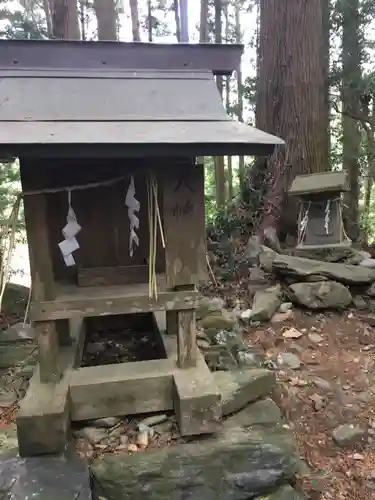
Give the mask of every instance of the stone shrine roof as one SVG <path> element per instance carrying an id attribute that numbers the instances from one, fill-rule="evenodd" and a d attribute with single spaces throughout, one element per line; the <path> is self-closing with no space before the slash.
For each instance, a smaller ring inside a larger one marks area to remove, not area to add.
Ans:
<path id="1" fill-rule="evenodd" d="M 347 171 L 339 171 L 337 172 L 325 172 L 296 176 L 289 190 L 289 194 L 300 196 L 312 194 L 316 194 L 326 192 L 338 192 L 347 191 L 349 187 L 348 186 Z"/>

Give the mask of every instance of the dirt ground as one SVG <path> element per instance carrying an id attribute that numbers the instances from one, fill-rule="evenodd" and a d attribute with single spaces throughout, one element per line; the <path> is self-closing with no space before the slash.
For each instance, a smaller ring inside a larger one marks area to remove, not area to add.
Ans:
<path id="1" fill-rule="evenodd" d="M 300 483 L 310 500 L 375 500 L 375 329 L 366 322 L 366 313 L 347 311 L 341 315 L 330 313 L 317 315 L 295 309 L 288 321 L 247 329 L 244 334 L 251 345 L 258 348 L 275 367 L 280 382 L 277 396 L 296 435 L 302 457 L 310 468 L 310 472 L 300 478 Z M 332 432 L 339 424 L 358 424 L 369 430 L 368 442 L 349 448 L 339 448 L 332 439 Z M 302 363 L 298 370 L 280 366 L 280 353 L 294 353 Z M 18 408 L 16 404 L 0 415 L 0 427 L 13 422 Z"/>
<path id="2" fill-rule="evenodd" d="M 249 342 L 263 351 L 267 358 L 279 367 L 278 358 L 281 352 L 295 353 L 302 362 L 300 369 L 278 368 L 280 403 L 294 429 L 300 449 L 300 453 L 312 471 L 299 479 L 309 499 L 360 500 L 375 499 L 375 390 L 375 329 L 368 325 L 364 319 L 367 315 L 354 311 L 348 311 L 340 315 L 329 313 L 318 315 L 294 310 L 291 319 L 276 325 L 248 329 L 246 335 Z M 332 432 L 339 424 L 362 424 L 369 432 L 367 444 L 359 444 L 350 448 L 340 448 L 333 441 Z M 297 330 L 290 332 L 291 327 Z"/>

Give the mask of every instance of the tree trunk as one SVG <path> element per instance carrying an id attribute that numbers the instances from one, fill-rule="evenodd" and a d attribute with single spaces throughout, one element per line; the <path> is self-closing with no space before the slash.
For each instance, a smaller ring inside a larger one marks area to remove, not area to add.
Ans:
<path id="1" fill-rule="evenodd" d="M 215 157 L 215 169 L 216 191 L 216 200 L 218 208 L 223 208 L 225 205 L 225 170 L 224 157 L 220 156 L 221 157 Z M 222 44 L 222 0 L 215 0 L 215 43 Z M 222 77 L 218 75 L 216 78 L 217 85 L 221 98 L 223 98 L 223 82 Z"/>
<path id="2" fill-rule="evenodd" d="M 341 95 L 343 111 L 342 119 L 343 131 L 343 169 L 348 171 L 350 191 L 344 194 L 344 217 L 348 236 L 355 242 L 358 238 L 360 233 L 359 228 L 359 201 L 360 189 L 359 180 L 360 172 L 359 157 L 361 138 L 359 122 L 350 116 L 358 116 L 360 112 L 359 92 L 357 88 L 361 79 L 360 33 L 359 0 L 340 0 L 339 5 L 342 16 L 343 33 L 342 40 L 342 56 L 343 66 Z"/>
<path id="3" fill-rule="evenodd" d="M 190 42 L 189 41 L 188 19 L 188 1 L 186 0 L 180 0 L 179 5 L 180 3 L 180 20 L 181 38 L 181 42 L 186 43 Z"/>
<path id="4" fill-rule="evenodd" d="M 260 129 L 280 137 L 286 141 L 286 147 L 277 147 L 267 164 L 268 182 L 260 234 L 269 226 L 280 229 L 282 225 L 287 233 L 295 235 L 297 227 L 297 208 L 292 199 L 284 206 L 286 186 L 292 181 L 286 171 L 286 166 L 291 165 L 291 176 L 306 173 L 318 172 L 325 169 L 322 136 L 322 121 L 324 105 L 324 82 L 321 55 L 322 23 L 321 0 L 260 0 L 259 90 L 257 96 L 257 125 Z"/>
<path id="5" fill-rule="evenodd" d="M 228 201 L 230 202 L 233 198 L 234 194 L 233 189 L 233 183 L 232 160 L 232 156 L 228 155 L 227 157 L 228 187 Z M 229 14 L 228 1 L 226 1 L 224 5 L 225 25 L 225 42 L 229 44 L 229 27 L 230 29 Z M 228 114 L 230 111 L 230 90 L 231 77 L 227 76 L 225 80 L 225 88 L 226 106 L 226 110 Z"/>
<path id="6" fill-rule="evenodd" d="M 78 19 L 78 6 L 76 0 L 51 0 L 49 5 L 52 23 L 52 37 L 56 39 L 75 40 L 80 40 L 80 33 Z"/>
<path id="7" fill-rule="evenodd" d="M 94 8 L 97 20 L 98 30 L 98 40 L 117 40 L 117 15 L 115 7 L 114 0 L 94 0 Z"/>
<path id="8" fill-rule="evenodd" d="M 366 135 L 366 147 L 367 167 L 365 187 L 365 194 L 363 216 L 363 240 L 361 243 L 367 246 L 368 244 L 370 226 L 369 219 L 371 207 L 371 202 L 372 192 L 375 176 L 375 96 L 372 97 L 372 112 L 371 119 L 368 107 L 364 110 L 365 114 L 365 118 L 372 122 L 372 126 L 366 125 L 364 128 Z"/>
<path id="9" fill-rule="evenodd" d="M 147 16 L 148 36 L 148 41 L 151 42 L 153 41 L 153 30 L 152 11 L 152 7 L 151 0 L 147 0 L 148 16 Z"/>
<path id="10" fill-rule="evenodd" d="M 236 71 L 237 83 L 237 91 L 238 99 L 237 112 L 238 120 L 243 123 L 243 86 L 242 77 L 241 62 Z M 235 29 L 236 43 L 242 43 L 242 36 L 240 20 L 240 3 L 237 3 L 235 7 Z M 244 156 L 239 156 L 239 180 L 240 190 L 244 187 L 245 170 L 245 161 Z"/>
<path id="11" fill-rule="evenodd" d="M 179 11 L 179 1 L 177 0 L 173 0 L 173 5 L 176 29 L 176 34 L 177 42 L 180 43 L 181 41 L 181 25 Z"/>
<path id="12" fill-rule="evenodd" d="M 207 43 L 208 41 L 208 14 L 209 4 L 208 0 L 201 0 L 200 17 L 200 35 L 199 39 L 200 43 Z"/>
<path id="13" fill-rule="evenodd" d="M 133 37 L 133 41 L 137 41 L 137 42 L 141 41 L 140 34 L 139 14 L 138 13 L 138 1 L 136 0 L 129 0 L 129 4 L 131 13 L 132 33 Z"/>
<path id="14" fill-rule="evenodd" d="M 324 104 L 322 120 L 324 126 L 322 127 L 323 139 L 323 160 L 326 170 L 331 170 L 330 154 L 331 150 L 330 120 L 329 75 L 330 53 L 330 0 L 321 0 L 322 16 L 322 31 L 323 29 L 322 46 L 323 76 L 324 80 Z"/>

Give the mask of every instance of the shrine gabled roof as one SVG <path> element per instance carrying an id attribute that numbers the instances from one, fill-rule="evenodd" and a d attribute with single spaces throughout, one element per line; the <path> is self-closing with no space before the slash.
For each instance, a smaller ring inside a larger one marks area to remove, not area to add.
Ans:
<path id="1" fill-rule="evenodd" d="M 289 190 L 289 194 L 299 196 L 322 193 L 325 192 L 335 192 L 339 193 L 348 190 L 348 179 L 346 171 L 337 171 L 335 172 L 323 172 L 296 176 Z"/>
<path id="2" fill-rule="evenodd" d="M 116 69 L 7 69 L 0 70 L 0 150 L 14 156 L 19 155 L 21 149 L 37 147 L 68 146 L 121 146 L 133 150 L 143 150 L 144 155 L 153 155 L 156 148 L 175 153 L 181 152 L 195 156 L 227 154 L 269 154 L 277 144 L 284 144 L 281 139 L 231 119 L 225 111 L 211 71 L 123 71 Z"/>

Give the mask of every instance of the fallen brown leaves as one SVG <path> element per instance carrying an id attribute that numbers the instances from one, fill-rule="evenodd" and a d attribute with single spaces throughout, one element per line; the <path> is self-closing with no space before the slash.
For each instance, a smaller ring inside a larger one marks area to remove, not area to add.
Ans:
<path id="1" fill-rule="evenodd" d="M 371 423 L 375 423 L 375 328 L 370 327 L 352 311 L 341 316 L 336 314 L 316 315 L 295 310 L 294 320 L 288 322 L 248 331 L 247 336 L 248 341 L 263 351 L 269 359 L 276 363 L 279 352 L 294 352 L 304 363 L 299 371 L 283 366 L 278 371 L 280 385 L 279 401 L 294 429 L 301 456 L 310 468 L 310 472 L 299 478 L 299 482 L 309 499 L 340 500 L 366 500 L 375 499 L 375 451 L 371 434 Z M 339 448 L 332 440 L 331 433 L 334 428 L 343 423 L 356 423 L 370 428 L 369 445 L 360 444 L 350 449 Z"/>

